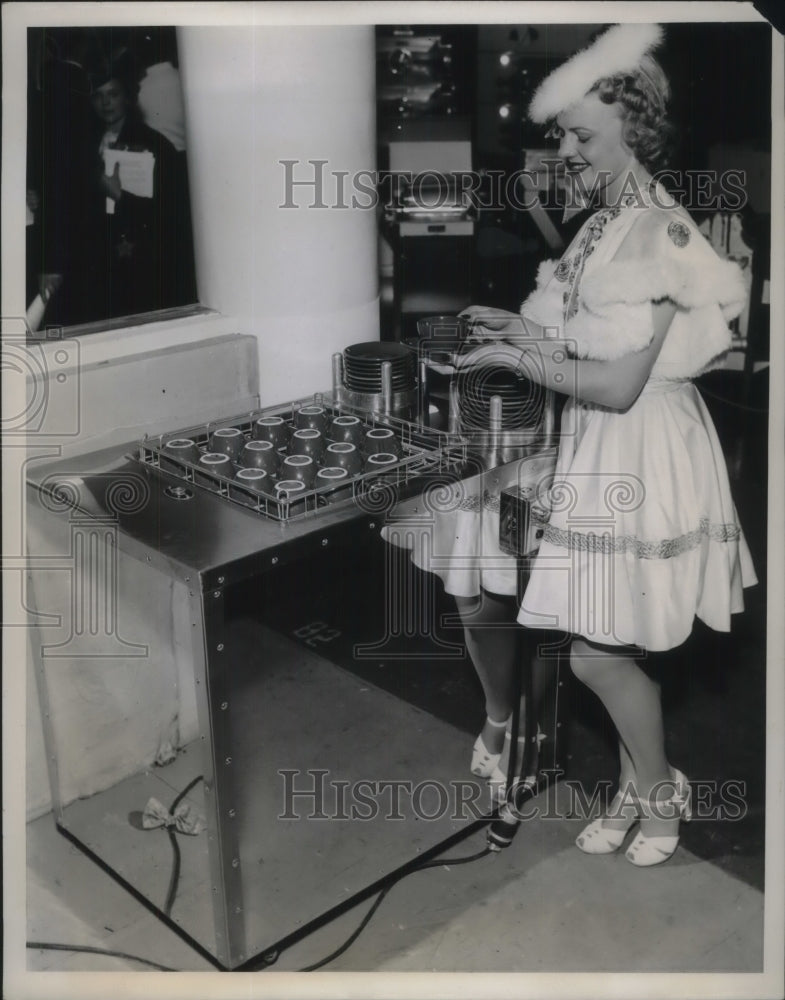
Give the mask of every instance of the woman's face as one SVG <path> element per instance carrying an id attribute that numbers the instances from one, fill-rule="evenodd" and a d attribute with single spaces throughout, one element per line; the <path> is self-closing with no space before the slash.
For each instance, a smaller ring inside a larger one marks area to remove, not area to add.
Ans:
<path id="1" fill-rule="evenodd" d="M 635 160 L 634 155 L 623 139 L 623 122 L 620 105 L 603 103 L 595 92 L 590 94 L 557 116 L 556 123 L 550 134 L 559 140 L 559 155 L 564 161 L 567 172 L 590 196 L 593 190 L 598 191 L 607 203 L 609 190 L 620 189 Z"/>
<path id="2" fill-rule="evenodd" d="M 97 89 L 92 96 L 93 107 L 101 121 L 108 127 L 119 123 L 125 118 L 128 108 L 128 99 L 124 87 L 119 81 L 112 79 Z"/>

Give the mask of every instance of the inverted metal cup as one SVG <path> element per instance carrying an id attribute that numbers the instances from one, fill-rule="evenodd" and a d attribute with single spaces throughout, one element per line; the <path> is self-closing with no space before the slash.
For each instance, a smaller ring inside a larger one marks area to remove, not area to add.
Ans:
<path id="1" fill-rule="evenodd" d="M 267 471 L 262 468 L 240 468 L 235 475 L 235 479 L 244 485 L 249 486 L 255 489 L 271 491 L 271 480 Z"/>
<path id="2" fill-rule="evenodd" d="M 288 425 L 281 416 L 264 416 L 259 418 L 254 422 L 252 430 L 252 438 L 259 440 L 267 440 L 273 443 L 275 449 L 286 447 L 288 443 L 290 434 Z"/>
<path id="3" fill-rule="evenodd" d="M 198 464 L 199 468 L 226 476 L 231 474 L 232 470 L 232 463 L 230 457 L 225 453 L 208 452 L 200 456 Z"/>
<path id="4" fill-rule="evenodd" d="M 276 473 L 280 464 L 280 457 L 273 443 L 267 440 L 251 440 L 246 443 L 239 457 L 240 464 L 249 469 L 263 469 L 269 474 Z"/>
<path id="5" fill-rule="evenodd" d="M 399 460 L 398 456 L 391 453 L 377 453 L 368 456 L 365 463 L 365 468 L 366 472 L 379 471 L 385 471 L 396 465 Z"/>
<path id="6" fill-rule="evenodd" d="M 216 453 L 223 453 L 229 456 L 233 460 L 237 460 L 244 445 L 245 441 L 242 431 L 237 428 L 231 427 L 224 427 L 215 429 L 210 438 L 209 447 L 211 452 Z"/>
<path id="7" fill-rule="evenodd" d="M 336 442 L 329 445 L 324 454 L 324 464 L 328 466 L 335 466 L 346 469 L 350 476 L 359 475 L 363 469 L 363 462 L 362 455 L 357 446 L 349 442 Z"/>
<path id="8" fill-rule="evenodd" d="M 317 462 L 325 449 L 326 441 L 320 430 L 309 427 L 296 430 L 292 436 L 289 446 L 289 455 L 309 455 Z"/>
<path id="9" fill-rule="evenodd" d="M 190 463 L 194 463 L 198 462 L 201 454 L 197 445 L 192 439 L 182 438 L 175 438 L 166 442 L 164 446 L 164 452 L 170 456 Z"/>
<path id="10" fill-rule="evenodd" d="M 366 456 L 382 453 L 392 454 L 398 457 L 401 455 L 401 446 L 393 430 L 388 428 L 373 428 L 365 433 L 363 446 Z"/>
<path id="11" fill-rule="evenodd" d="M 327 466 L 318 470 L 316 477 L 315 484 L 317 488 L 329 486 L 339 486 L 350 484 L 351 477 L 346 469 L 334 466 Z"/>
<path id="12" fill-rule="evenodd" d="M 358 446 L 362 446 L 365 430 L 365 426 L 358 417 L 351 415 L 342 415 L 334 418 L 330 427 L 329 436 L 334 442 L 349 442 Z"/>
<path id="13" fill-rule="evenodd" d="M 339 467 L 332 467 L 328 466 L 320 469 L 317 473 L 315 484 L 316 489 L 329 488 L 329 492 L 325 494 L 326 498 L 331 501 L 336 501 L 344 499 L 352 494 L 353 486 L 353 478 L 346 470 Z"/>
<path id="14" fill-rule="evenodd" d="M 306 492 L 306 487 L 304 483 L 298 480 L 279 480 L 275 486 L 275 497 L 280 501 L 294 502 L 301 498 Z"/>
<path id="15" fill-rule="evenodd" d="M 293 479 L 304 483 L 307 488 L 311 488 L 314 481 L 317 469 L 316 464 L 311 456 L 303 455 L 289 455 L 284 460 L 280 469 L 280 476 L 282 480 L 288 480 Z"/>
<path id="16" fill-rule="evenodd" d="M 314 404 L 308 404 L 297 410 L 295 414 L 295 424 L 296 428 L 314 428 L 326 434 L 328 427 L 329 420 L 327 412 L 324 407 Z"/>

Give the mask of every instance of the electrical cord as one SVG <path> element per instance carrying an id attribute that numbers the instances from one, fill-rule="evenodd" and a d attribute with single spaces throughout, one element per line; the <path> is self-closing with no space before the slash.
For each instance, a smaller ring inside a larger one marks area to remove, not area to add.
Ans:
<path id="1" fill-rule="evenodd" d="M 181 867 L 181 854 L 176 835 L 176 828 L 169 826 L 167 832 L 173 852 L 173 866 L 164 907 L 165 916 L 170 917 L 179 886 Z M 169 811 L 173 816 L 176 809 L 182 800 L 199 782 L 203 780 L 203 776 L 199 775 L 188 784 L 177 796 L 170 807 Z"/>
<path id="2" fill-rule="evenodd" d="M 368 924 L 390 890 L 407 876 L 429 868 L 463 864 L 478 860 L 492 853 L 491 848 L 487 847 L 468 857 L 439 859 L 423 863 L 400 877 L 381 890 L 373 904 L 356 929 L 342 945 L 323 959 L 298 971 L 304 972 L 315 971 L 330 963 L 345 953 L 357 939 Z M 135 961 L 160 971 L 171 972 L 180 971 L 175 969 L 135 955 L 119 951 L 94 947 L 59 943 L 28 941 L 26 947 L 32 950 L 52 950 L 103 955 Z M 170 881 L 170 890 L 166 903 L 173 902 L 179 876 L 179 864 Z M 178 796 L 172 807 L 172 811 L 189 790 L 200 780 L 201 776 L 196 779 Z M 265 969 L 276 963 L 280 953 L 273 952 L 266 956 Z"/>
<path id="3" fill-rule="evenodd" d="M 357 928 L 341 946 L 322 960 L 299 970 L 301 972 L 309 972 L 314 971 L 327 965 L 346 952 L 366 927 L 390 890 L 408 875 L 433 867 L 438 867 L 468 863 L 479 859 L 493 852 L 487 847 L 473 855 L 461 858 L 450 858 L 425 862 L 401 876 L 381 890 L 373 904 Z M 265 965 L 266 969 L 278 959 L 278 953 Z"/>
<path id="4" fill-rule="evenodd" d="M 363 919 L 360 924 L 352 934 L 341 946 L 329 955 L 320 961 L 299 970 L 301 972 L 311 972 L 323 967 L 333 961 L 348 950 L 367 925 L 374 914 L 381 904 L 383 900 L 392 887 L 393 883 L 382 890 L 378 895 L 372 906 Z M 267 967 L 277 961 L 278 955 L 276 954 L 273 960 L 268 962 Z"/>
<path id="5" fill-rule="evenodd" d="M 27 949 L 38 949 L 90 953 L 122 958 L 138 962 L 160 971 L 173 972 L 177 970 L 143 958 L 123 952 L 87 946 L 45 942 L 26 942 Z M 181 854 L 174 827 L 167 827 L 167 832 L 173 851 L 173 865 L 163 911 L 167 917 L 171 917 L 171 912 L 178 892 L 181 870 Z M 169 809 L 170 814 L 174 815 L 176 809 L 189 792 L 202 780 L 204 776 L 200 775 L 194 779 L 176 796 Z"/>
<path id="6" fill-rule="evenodd" d="M 323 967 L 344 954 L 357 939 L 368 924 L 390 890 L 407 876 L 434 867 L 464 864 L 478 860 L 492 853 L 494 848 L 487 846 L 480 851 L 467 857 L 435 859 L 421 864 L 399 876 L 382 889 L 359 925 L 340 947 L 321 960 L 299 970 L 303 972 L 311 972 Z M 68 951 L 103 955 L 136 961 L 160 971 L 173 972 L 177 970 L 143 958 L 123 952 L 89 946 L 44 942 L 28 941 L 26 945 L 28 949 Z M 170 827 L 166 829 L 173 849 L 174 859 L 164 910 L 166 917 L 170 916 L 179 885 L 181 866 L 181 856 L 174 829 Z M 172 815 L 182 800 L 204 777 L 201 775 L 194 779 L 177 795 L 169 810 Z M 273 951 L 264 956 L 263 969 L 267 969 L 276 963 L 281 952 Z"/>
<path id="7" fill-rule="evenodd" d="M 515 786 L 514 779 L 517 765 L 516 752 L 520 717 L 520 690 L 515 696 L 511 728 L 513 735 L 507 773 L 508 797 L 495 814 L 488 831 L 486 848 L 468 857 L 449 859 L 437 859 L 422 863 L 397 878 L 382 889 L 368 912 L 352 935 L 335 951 L 320 961 L 298 971 L 305 972 L 314 971 L 330 963 L 344 953 L 359 936 L 370 920 L 391 888 L 408 875 L 427 868 L 468 863 L 498 852 L 510 845 L 520 824 L 520 818 L 516 811 L 523 801 L 537 793 L 539 786 L 538 780 L 531 786 L 527 781 Z M 529 732 L 536 731 L 537 723 L 534 717 L 533 699 L 531 687 L 531 678 L 527 674 L 526 697 L 527 714 L 526 725 Z M 268 968 L 277 961 L 278 953 L 269 953 L 264 968 Z"/>
<path id="8" fill-rule="evenodd" d="M 175 969 L 138 956 L 123 952 L 95 947 L 58 943 L 27 941 L 26 948 L 34 950 L 48 950 L 77 952 L 95 954 L 121 958 L 137 962 L 158 970 L 168 972 L 180 971 Z"/>

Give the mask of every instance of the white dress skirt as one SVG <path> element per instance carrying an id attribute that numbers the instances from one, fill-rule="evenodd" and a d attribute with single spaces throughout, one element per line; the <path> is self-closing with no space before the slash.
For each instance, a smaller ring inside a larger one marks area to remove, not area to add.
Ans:
<path id="1" fill-rule="evenodd" d="M 501 550 L 499 543 L 499 496 L 501 489 L 515 481 L 518 462 L 507 466 L 461 480 L 400 504 L 390 513 L 389 522 L 382 530 L 382 536 L 386 541 L 410 552 L 413 563 L 419 568 L 440 578 L 447 593 L 459 597 L 477 597 L 483 590 L 506 596 L 515 596 L 517 592 L 517 560 Z"/>
<path id="2" fill-rule="evenodd" d="M 689 638 L 695 616 L 717 631 L 729 631 L 731 614 L 743 610 L 742 588 L 757 581 L 731 496 L 725 460 L 713 423 L 698 390 L 691 381 L 652 377 L 632 407 L 624 413 L 570 399 L 562 414 L 559 458 L 550 498 L 550 514 L 517 619 L 523 626 L 559 629 L 605 645 L 634 645 L 652 651 L 671 649 Z"/>

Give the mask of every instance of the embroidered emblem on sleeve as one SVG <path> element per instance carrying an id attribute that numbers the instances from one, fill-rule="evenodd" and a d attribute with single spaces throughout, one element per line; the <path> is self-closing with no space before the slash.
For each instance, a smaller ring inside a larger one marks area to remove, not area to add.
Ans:
<path id="1" fill-rule="evenodd" d="M 680 248 L 686 246 L 690 240 L 690 234 L 688 229 L 683 223 L 676 221 L 672 221 L 668 226 L 667 231 L 668 235 L 673 243 Z"/>

